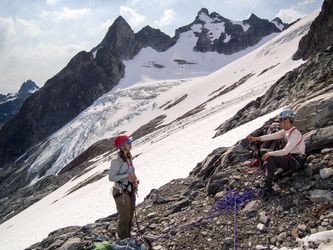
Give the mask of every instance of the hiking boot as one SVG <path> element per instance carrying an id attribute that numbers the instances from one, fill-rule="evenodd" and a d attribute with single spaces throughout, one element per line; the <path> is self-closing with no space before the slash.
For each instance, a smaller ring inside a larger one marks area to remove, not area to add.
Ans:
<path id="1" fill-rule="evenodd" d="M 272 190 L 272 184 L 267 182 L 265 182 L 263 186 L 261 188 L 261 192 L 264 198 L 268 198 L 271 194 Z"/>
<path id="2" fill-rule="evenodd" d="M 273 181 L 276 182 L 285 178 L 285 177 L 292 176 L 292 173 L 295 171 L 291 170 L 289 170 L 277 169 L 279 170 L 275 172 Z"/>

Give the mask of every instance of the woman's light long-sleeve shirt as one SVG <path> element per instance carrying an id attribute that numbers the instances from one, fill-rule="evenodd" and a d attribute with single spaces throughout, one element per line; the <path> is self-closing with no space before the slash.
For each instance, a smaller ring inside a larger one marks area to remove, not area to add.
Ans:
<path id="1" fill-rule="evenodd" d="M 115 182 L 114 187 L 122 191 L 123 187 L 128 185 L 130 181 L 125 177 L 127 177 L 132 174 L 135 174 L 135 169 L 132 160 L 128 159 L 125 163 L 122 158 L 117 153 L 117 157 L 111 161 L 109 173 L 109 179 L 111 182 Z M 129 187 L 128 191 L 131 191 L 131 188 L 129 184 L 128 189 Z"/>
<path id="2" fill-rule="evenodd" d="M 269 152 L 269 155 L 274 156 L 284 156 L 290 154 L 305 154 L 305 142 L 304 142 L 302 133 L 295 127 L 292 127 L 292 128 L 288 130 L 284 130 L 284 129 L 275 133 L 266 135 L 260 137 L 262 141 L 274 140 L 279 139 L 285 139 L 286 143 L 286 145 L 283 149 L 275 151 Z"/>

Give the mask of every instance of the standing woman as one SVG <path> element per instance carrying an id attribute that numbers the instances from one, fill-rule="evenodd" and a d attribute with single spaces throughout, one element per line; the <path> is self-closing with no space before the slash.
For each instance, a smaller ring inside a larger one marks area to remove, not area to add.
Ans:
<path id="1" fill-rule="evenodd" d="M 110 169 L 109 174 L 109 180 L 115 183 L 112 190 L 112 194 L 115 200 L 116 205 L 118 214 L 118 227 L 117 229 L 119 239 L 131 238 L 131 230 L 134 211 L 135 201 L 135 195 L 137 188 L 138 181 L 136 176 L 131 154 L 130 151 L 132 147 L 132 140 L 128 136 L 124 134 L 120 134 L 115 137 L 114 141 L 116 146 L 119 150 L 116 158 L 111 161 Z"/>

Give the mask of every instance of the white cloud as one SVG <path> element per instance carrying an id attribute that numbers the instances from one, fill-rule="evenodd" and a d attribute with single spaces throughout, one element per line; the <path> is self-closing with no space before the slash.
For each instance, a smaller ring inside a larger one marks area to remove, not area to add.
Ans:
<path id="1" fill-rule="evenodd" d="M 51 5 L 55 5 L 59 0 L 47 0 L 47 2 L 46 0 L 47 4 Z"/>
<path id="2" fill-rule="evenodd" d="M 7 90 L 4 93 L 17 91 L 23 81 L 30 79 L 34 81 L 41 87 L 46 81 L 52 77 L 63 68 L 64 68 L 71 58 L 81 51 L 86 49 L 88 46 L 88 42 L 84 42 L 77 44 L 68 44 L 59 46 L 49 43 L 26 46 L 16 46 L 5 56 L 6 62 L 0 69 L 0 74 L 3 75 L 2 83 L 11 82 L 13 86 L 1 87 Z M 14 84 L 15 86 L 13 91 Z"/>
<path id="3" fill-rule="evenodd" d="M 311 4 L 316 2 L 316 0 L 305 0 L 297 2 L 297 5 L 293 5 L 288 9 L 281 9 L 279 12 L 276 16 L 282 19 L 282 21 L 289 23 L 296 21 L 296 20 L 305 16 L 306 15 L 302 12 L 300 10 L 304 8 L 305 5 Z"/>
<path id="4" fill-rule="evenodd" d="M 120 13 L 123 18 L 127 21 L 132 28 L 139 27 L 145 20 L 145 16 L 137 13 L 132 9 L 128 7 L 122 6 L 120 6 Z"/>
<path id="5" fill-rule="evenodd" d="M 132 5 L 136 5 L 141 1 L 139 0 L 132 0 L 131 3 Z"/>
<path id="6" fill-rule="evenodd" d="M 236 1 L 232 0 L 225 0 L 225 3 L 228 5 L 234 6 L 234 5 L 238 7 L 239 9 L 239 7 L 243 7 L 254 6 L 254 7 L 261 6 L 263 1 L 264 0 L 240 0 Z"/>
<path id="7" fill-rule="evenodd" d="M 57 46 L 53 44 L 47 43 L 49 44 L 39 44 L 34 47 L 35 48 L 23 46 L 16 46 L 9 54 L 8 58 L 15 59 L 22 62 L 26 62 L 30 64 L 32 58 L 36 58 L 35 62 L 43 62 L 43 64 L 46 62 L 58 60 L 63 60 L 63 58 L 71 58 L 80 51 L 84 50 L 87 46 L 87 42 L 83 42 L 78 44 L 68 44 L 60 46 Z"/>
<path id="8" fill-rule="evenodd" d="M 276 16 L 280 18 L 283 22 L 290 23 L 297 20 L 299 18 L 301 18 L 305 15 L 300 12 L 294 9 L 296 8 L 292 7 L 288 9 L 281 9 L 277 15 Z"/>
<path id="9" fill-rule="evenodd" d="M 82 9 L 70 9 L 66 7 L 64 7 L 62 12 L 59 15 L 58 19 L 75 19 L 83 17 L 86 14 L 91 10 L 86 8 Z"/>
<path id="10" fill-rule="evenodd" d="M 109 19 L 103 23 L 101 23 L 96 27 L 98 28 L 89 29 L 89 31 L 88 31 L 90 35 L 94 35 L 99 34 L 104 35 L 102 34 L 106 35 L 105 34 L 108 30 L 109 27 L 113 24 L 114 20 L 115 19 Z"/>
<path id="11" fill-rule="evenodd" d="M 101 23 L 100 22 L 100 27 L 102 30 L 106 30 L 111 26 L 114 21 L 114 19 L 110 20 L 105 21 L 107 22 Z"/>
<path id="12" fill-rule="evenodd" d="M 171 9 L 169 9 L 164 11 L 164 15 L 163 15 L 158 22 L 157 19 L 154 23 L 155 25 L 160 26 L 165 26 L 170 25 L 173 21 L 175 16 L 175 12 Z"/>
<path id="13" fill-rule="evenodd" d="M 39 36 L 43 34 L 42 30 L 38 27 L 31 21 L 26 20 L 24 19 L 18 18 L 14 21 L 12 17 L 4 18 L 0 17 L 0 44 L 12 43 L 14 42 L 13 37 L 18 37 L 14 39 L 24 39 L 26 38 Z"/>
<path id="14" fill-rule="evenodd" d="M 4 44 L 8 42 L 12 37 L 16 35 L 16 32 L 13 18 L 12 17 L 4 18 L 0 17 L 0 44 Z"/>
<path id="15" fill-rule="evenodd" d="M 305 0 L 301 2 L 298 2 L 298 6 L 301 6 L 313 3 L 316 1 L 314 0 Z"/>
<path id="16" fill-rule="evenodd" d="M 40 35 L 43 33 L 41 29 L 40 29 L 36 26 L 35 26 L 33 22 L 28 21 L 24 19 L 17 18 L 16 20 L 16 24 L 18 29 L 24 31 L 22 32 L 21 32 L 25 38 L 28 37 L 35 37 Z"/>
<path id="17" fill-rule="evenodd" d="M 42 14 L 43 17 L 52 17 L 58 20 L 67 19 L 65 20 L 73 19 L 77 19 L 81 18 L 85 15 L 91 11 L 91 10 L 86 8 L 80 9 L 70 9 L 66 7 L 64 7 L 62 11 L 62 12 L 53 11 L 53 12 L 44 11 Z"/>

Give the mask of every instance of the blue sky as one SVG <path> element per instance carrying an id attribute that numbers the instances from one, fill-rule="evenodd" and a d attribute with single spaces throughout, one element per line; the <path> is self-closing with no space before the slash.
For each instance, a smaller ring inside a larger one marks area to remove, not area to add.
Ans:
<path id="1" fill-rule="evenodd" d="M 30 79 L 36 82 L 39 87 L 43 86 L 46 81 L 60 71 L 74 55 L 83 50 L 89 51 L 103 39 L 109 27 L 118 16 L 122 15 L 136 33 L 146 25 L 156 28 L 169 35 L 173 36 L 176 29 L 192 22 L 201 8 L 207 8 L 209 13 L 216 12 L 222 16 L 231 20 L 240 21 L 248 18 L 251 12 L 261 18 L 271 20 L 278 16 L 285 22 L 289 23 L 305 15 L 322 6 L 323 0 L 208 0 L 79 0 L 0 0 L 0 93 L 4 94 L 17 92 L 23 82 Z"/>

